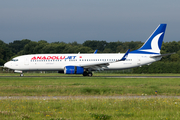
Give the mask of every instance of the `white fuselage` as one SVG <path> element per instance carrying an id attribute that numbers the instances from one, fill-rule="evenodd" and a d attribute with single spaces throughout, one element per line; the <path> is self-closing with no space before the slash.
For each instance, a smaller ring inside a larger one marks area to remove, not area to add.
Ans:
<path id="1" fill-rule="evenodd" d="M 4 66 L 10 69 L 22 71 L 33 71 L 38 70 L 42 71 L 51 70 L 64 70 L 64 67 L 67 66 L 87 66 L 89 65 L 103 63 L 108 62 L 109 65 L 105 67 L 101 67 L 105 70 L 111 70 L 124 69 L 136 67 L 152 63 L 161 59 L 161 57 L 155 58 L 151 58 L 150 56 L 154 55 L 152 54 L 137 54 L 129 53 L 128 56 L 125 61 L 114 62 L 116 61 L 120 59 L 121 59 L 124 54 L 116 53 L 111 54 L 107 53 L 109 54 L 40 54 L 28 55 L 24 55 L 17 57 L 16 57 L 11 61 L 7 62 Z M 87 68 L 85 67 L 84 67 L 85 69 Z"/>

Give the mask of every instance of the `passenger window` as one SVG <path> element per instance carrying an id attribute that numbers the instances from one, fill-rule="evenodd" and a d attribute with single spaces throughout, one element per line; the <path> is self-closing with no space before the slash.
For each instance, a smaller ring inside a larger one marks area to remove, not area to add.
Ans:
<path id="1" fill-rule="evenodd" d="M 18 59 L 13 59 L 10 61 L 18 61 Z"/>

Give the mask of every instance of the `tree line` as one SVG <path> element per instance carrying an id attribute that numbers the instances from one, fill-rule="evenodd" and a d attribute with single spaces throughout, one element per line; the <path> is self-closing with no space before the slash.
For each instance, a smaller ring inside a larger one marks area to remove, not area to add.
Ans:
<path id="1" fill-rule="evenodd" d="M 10 60 L 14 57 L 21 55 L 32 54 L 53 53 L 79 53 L 77 52 L 84 53 L 92 53 L 97 49 L 98 49 L 98 53 L 124 53 L 129 49 L 132 51 L 137 49 L 141 47 L 143 43 L 139 41 L 123 42 L 119 41 L 115 42 L 108 42 L 101 40 L 86 40 L 84 43 L 80 44 L 75 41 L 75 42 L 68 43 L 62 42 L 56 42 L 48 43 L 48 42 L 44 40 L 36 41 L 32 41 L 28 39 L 25 39 L 21 40 L 16 40 L 12 42 L 8 43 L 6 43 L 1 40 L 0 41 L 0 65 L 4 65 L 4 63 Z M 164 42 L 162 43 L 161 52 L 162 54 L 175 52 L 175 54 L 165 57 L 164 56 L 160 62 L 158 62 L 154 63 L 148 67 L 149 69 L 153 66 L 152 70 L 153 69 L 158 66 L 160 67 L 167 65 L 175 67 L 177 66 L 180 68 L 179 62 L 180 60 L 180 41 L 176 42 L 177 41 L 174 41 L 170 42 Z M 140 68 L 134 68 L 132 71 L 135 73 L 153 73 L 153 71 L 147 71 L 148 69 L 144 66 Z M 176 69 L 176 71 L 180 72 L 180 71 Z M 158 73 L 164 72 L 161 70 L 160 69 L 161 72 Z"/>
<path id="2" fill-rule="evenodd" d="M 29 39 L 24 39 L 22 40 L 16 40 L 7 44 L 1 40 L 0 41 L 0 65 L 2 65 L 7 61 L 13 58 L 14 57 L 21 55 L 32 54 L 54 53 L 79 53 L 77 52 L 84 53 L 92 53 L 97 49 L 98 49 L 98 53 L 111 53 L 126 52 L 130 47 L 132 51 L 133 50 L 134 50 L 141 46 L 143 44 L 140 42 L 132 42 L 134 41 L 128 42 L 119 42 L 121 41 L 114 42 L 110 42 L 94 40 L 88 40 L 81 44 L 80 44 L 76 42 L 67 43 L 63 42 L 56 42 L 48 43 L 47 41 L 43 40 L 37 41 L 39 42 L 28 40 Z"/>

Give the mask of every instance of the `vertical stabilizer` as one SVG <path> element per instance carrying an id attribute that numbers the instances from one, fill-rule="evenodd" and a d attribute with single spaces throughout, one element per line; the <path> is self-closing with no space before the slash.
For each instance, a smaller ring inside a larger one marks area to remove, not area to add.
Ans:
<path id="1" fill-rule="evenodd" d="M 156 29 L 146 41 L 142 46 L 142 47 L 137 50 L 131 52 L 129 53 L 133 53 L 148 54 L 160 54 L 160 52 L 164 36 L 166 27 L 167 24 L 160 24 Z"/>

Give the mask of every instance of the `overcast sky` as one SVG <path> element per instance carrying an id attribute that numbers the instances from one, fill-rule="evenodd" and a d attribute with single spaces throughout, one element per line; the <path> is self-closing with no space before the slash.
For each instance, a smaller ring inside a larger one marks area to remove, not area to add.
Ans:
<path id="1" fill-rule="evenodd" d="M 180 41 L 180 14 L 179 16 L 180 8 L 180 1 L 178 0 L 135 0 L 0 0 L 0 39 L 7 43 L 11 42 L 15 40 L 29 39 L 33 41 L 45 40 L 49 42 L 53 42 L 62 41 L 67 43 L 70 42 L 77 41 L 78 43 L 82 43 L 87 40 L 104 40 L 108 42 L 123 41 L 140 41 L 145 42 L 146 40 L 160 23 L 167 23 L 167 27 L 166 32 L 164 38 L 164 42 L 175 41 Z"/>

